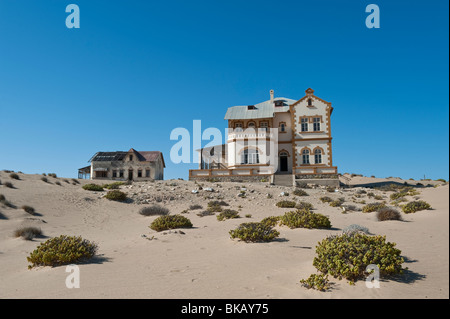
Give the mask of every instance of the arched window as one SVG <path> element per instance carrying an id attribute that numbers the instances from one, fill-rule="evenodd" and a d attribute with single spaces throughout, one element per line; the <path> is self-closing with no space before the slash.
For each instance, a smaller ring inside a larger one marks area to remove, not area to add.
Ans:
<path id="1" fill-rule="evenodd" d="M 315 162 L 315 164 L 321 164 L 322 162 L 322 151 L 320 149 L 316 149 L 314 152 Z"/>
<path id="2" fill-rule="evenodd" d="M 310 164 L 309 157 L 310 153 L 308 149 L 304 149 L 302 152 L 302 163 L 305 164 Z"/>
<path id="3" fill-rule="evenodd" d="M 241 156 L 241 164 L 258 164 L 259 162 L 259 154 L 258 150 L 254 149 L 247 149 L 245 150 L 244 150 Z"/>
<path id="4" fill-rule="evenodd" d="M 248 128 L 252 128 L 255 129 L 255 125 L 256 126 L 254 122 L 249 122 L 247 125 Z"/>

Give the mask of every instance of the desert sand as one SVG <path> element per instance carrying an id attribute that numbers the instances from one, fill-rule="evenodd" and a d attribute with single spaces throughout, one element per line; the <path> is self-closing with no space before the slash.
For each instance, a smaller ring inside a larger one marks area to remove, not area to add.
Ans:
<path id="1" fill-rule="evenodd" d="M 3 184 L 8 181 L 15 185 L 13 189 L 0 185 L 0 193 L 17 208 L 6 207 L 0 204 L 0 298 L 296 298 L 449 298 L 449 185 L 438 182 L 418 181 L 422 183 L 439 186 L 418 188 L 420 193 L 417 197 L 430 203 L 433 209 L 409 214 L 402 214 L 404 221 L 377 221 L 374 213 L 350 212 L 342 213 L 342 209 L 319 201 L 320 196 L 344 197 L 347 204 L 363 207 L 351 200 L 355 192 L 371 184 L 389 181 L 404 183 L 399 179 L 384 179 L 354 176 L 345 182 L 356 187 L 339 189 L 335 194 L 322 189 L 306 189 L 310 196 L 304 197 L 293 196 L 291 188 L 257 183 L 220 183 L 202 182 L 203 187 L 212 187 L 215 192 L 200 191 L 196 194 L 191 193 L 197 186 L 194 182 L 179 180 L 140 182 L 120 187 L 135 201 L 131 203 L 114 202 L 103 198 L 106 192 L 94 192 L 83 190 L 81 186 L 92 181 L 80 180 L 80 184 L 65 183 L 63 178 L 48 177 L 49 183 L 41 182 L 41 175 L 19 174 L 21 180 L 12 180 L 7 172 L 0 172 L 0 179 Z M 404 275 L 394 279 L 382 280 L 379 289 L 368 289 L 363 280 L 352 286 L 347 281 L 330 278 L 333 284 L 331 291 L 323 292 L 307 289 L 298 282 L 316 271 L 312 264 L 317 243 L 329 235 L 342 233 L 342 229 L 352 223 L 367 227 L 373 234 L 386 235 L 388 241 L 395 242 L 407 260 L 405 264 L 410 270 Z M 275 203 L 282 199 L 306 201 L 314 205 L 316 212 L 329 216 L 333 227 L 329 230 L 292 229 L 277 226 L 280 235 L 278 240 L 268 243 L 247 243 L 230 239 L 229 232 L 243 222 L 258 221 L 267 216 L 280 215 L 292 209 L 275 207 Z M 63 235 L 79 235 L 98 244 L 98 256 L 91 261 L 80 265 L 80 288 L 68 289 L 64 283 L 68 274 L 65 266 L 28 268 L 27 255 L 48 238 Z M 176 231 L 155 232 L 148 227 L 157 216 L 145 217 L 137 212 L 146 205 L 158 203 L 170 209 L 170 214 L 178 214 L 193 204 L 200 204 L 206 209 L 208 201 L 218 198 L 228 202 L 233 210 L 241 206 L 240 218 L 220 221 L 214 216 L 199 217 L 196 210 L 185 213 L 195 226 L 191 229 L 182 229 L 183 233 Z M 30 241 L 13 237 L 13 231 L 24 224 L 42 228 L 44 236 Z M 32 216 L 21 209 L 22 204 L 35 207 L 37 215 Z M 384 197 L 388 204 L 390 192 L 366 189 Z M 247 187 L 246 198 L 237 197 L 241 187 Z M 357 200 L 364 200 L 368 203 L 376 201 L 364 195 Z M 289 196 L 279 197 L 282 191 L 289 192 Z M 412 185 L 418 182 L 406 181 Z"/>

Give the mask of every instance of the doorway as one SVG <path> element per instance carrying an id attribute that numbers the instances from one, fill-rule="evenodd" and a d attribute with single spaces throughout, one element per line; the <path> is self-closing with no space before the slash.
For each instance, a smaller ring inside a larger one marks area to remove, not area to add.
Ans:
<path id="1" fill-rule="evenodd" d="M 280 159 L 279 157 L 280 167 L 280 172 L 287 172 L 288 170 L 288 154 L 286 152 L 282 152 L 281 154 L 280 152 Z"/>
<path id="2" fill-rule="evenodd" d="M 128 176 L 128 180 L 133 180 L 133 170 L 129 170 Z"/>

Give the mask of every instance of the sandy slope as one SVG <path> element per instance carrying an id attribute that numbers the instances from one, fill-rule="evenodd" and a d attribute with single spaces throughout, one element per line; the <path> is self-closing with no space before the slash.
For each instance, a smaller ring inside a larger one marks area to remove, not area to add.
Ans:
<path id="1" fill-rule="evenodd" d="M 404 216 L 405 222 L 395 221 L 377 222 L 374 213 L 353 212 L 342 214 L 340 208 L 330 207 L 317 199 L 322 196 L 345 197 L 348 204 L 354 204 L 350 198 L 358 188 L 342 189 L 339 193 L 331 194 L 321 189 L 308 189 L 310 196 L 301 198 L 290 195 L 289 199 L 304 200 L 313 204 L 318 212 L 330 216 L 333 230 L 290 229 L 279 226 L 280 240 L 269 243 L 248 244 L 231 240 L 227 232 L 244 221 L 257 221 L 270 215 L 281 215 L 290 209 L 275 208 L 280 192 L 289 188 L 246 183 L 248 198 L 238 198 L 240 183 L 203 183 L 217 190 L 213 193 L 201 191 L 197 195 L 190 192 L 196 187 L 192 181 L 167 181 L 151 183 L 136 183 L 131 187 L 121 187 L 136 200 L 151 197 L 150 202 L 159 196 L 172 213 L 179 213 L 193 204 L 202 204 L 206 209 L 207 197 L 223 196 L 233 210 L 242 205 L 241 216 L 252 213 L 252 217 L 219 222 L 214 216 L 198 217 L 195 210 L 186 215 L 194 223 L 194 228 L 183 230 L 185 234 L 171 232 L 159 233 L 147 228 L 155 217 L 143 217 L 137 213 L 143 205 L 112 202 L 100 197 L 105 193 L 87 192 L 78 185 L 66 184 L 62 178 L 49 178 L 52 184 L 41 182 L 41 176 L 20 174 L 21 180 L 12 180 L 15 190 L 0 186 L 0 193 L 19 208 L 14 209 L 0 206 L 0 298 L 449 298 L 449 185 L 421 189 L 419 197 L 430 203 L 434 209 Z M 312 265 L 316 243 L 328 235 L 340 233 L 342 228 L 355 223 L 368 227 L 372 233 L 386 235 L 388 241 L 393 241 L 407 258 L 410 271 L 401 281 L 382 281 L 380 289 L 368 289 L 362 281 L 351 287 L 345 280 L 332 280 L 335 284 L 330 292 L 323 293 L 305 289 L 298 281 L 316 271 Z M 23 224 L 39 226 L 48 238 L 62 234 L 80 235 L 99 244 L 99 257 L 91 263 L 81 265 L 81 289 L 69 289 L 65 287 L 66 267 L 42 267 L 28 271 L 26 257 L 44 238 L 27 241 L 12 236 L 13 231 Z M 356 177 L 348 182 L 355 185 L 385 181 L 380 179 Z M 32 217 L 20 209 L 22 205 L 32 205 L 41 216 Z M 11 181 L 6 172 L 0 172 L 1 182 Z M 372 191 L 388 199 L 390 192 Z M 268 199 L 266 194 L 272 194 L 274 199 Z M 58 179 L 63 186 L 54 185 Z M 363 197 L 368 202 L 374 201 Z"/>

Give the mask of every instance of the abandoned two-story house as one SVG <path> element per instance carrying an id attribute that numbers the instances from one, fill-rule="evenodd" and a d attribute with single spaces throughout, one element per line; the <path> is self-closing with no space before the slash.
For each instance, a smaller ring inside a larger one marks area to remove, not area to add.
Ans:
<path id="1" fill-rule="evenodd" d="M 332 152 L 331 117 L 333 109 L 330 103 L 314 95 L 314 90 L 308 88 L 305 96 L 298 100 L 280 97 L 275 99 L 273 90 L 270 91 L 270 99 L 259 104 L 251 105 L 235 106 L 228 108 L 224 119 L 228 121 L 228 134 L 226 144 L 199 150 L 199 169 L 189 171 L 189 176 L 191 180 L 212 178 L 226 180 L 265 180 L 280 184 L 293 185 L 302 182 L 326 185 L 339 186 L 337 167 L 333 165 Z"/>
<path id="2" fill-rule="evenodd" d="M 132 148 L 127 152 L 120 151 L 112 152 L 98 152 L 92 156 L 89 161 L 91 165 L 78 170 L 79 179 L 88 176 L 92 179 L 119 180 L 117 181 L 132 180 L 137 181 L 160 180 L 164 179 L 164 171 L 165 165 L 163 155 L 160 151 L 137 151 Z"/>

